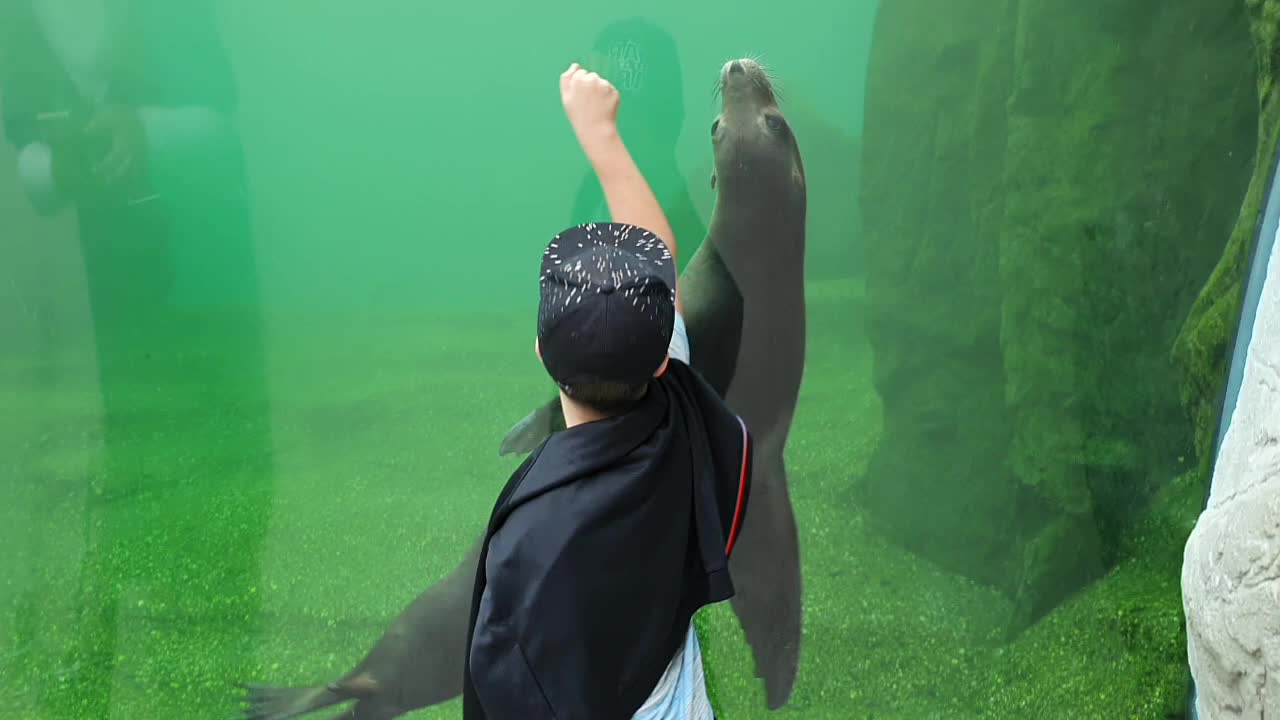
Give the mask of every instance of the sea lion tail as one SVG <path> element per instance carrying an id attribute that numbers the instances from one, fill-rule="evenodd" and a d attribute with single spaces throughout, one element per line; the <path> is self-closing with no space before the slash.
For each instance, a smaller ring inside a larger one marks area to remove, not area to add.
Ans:
<path id="1" fill-rule="evenodd" d="M 325 686 L 279 688 L 265 686 L 241 685 L 246 692 L 245 701 L 247 705 L 242 720 L 285 720 L 353 699 L 349 696 L 341 694 Z"/>
<path id="2" fill-rule="evenodd" d="M 564 429 L 564 422 L 562 410 L 558 396 L 557 396 L 525 417 L 510 430 L 505 437 L 500 448 L 500 455 L 506 455 L 515 453 L 526 454 L 533 451 L 548 437 L 556 431 Z"/>
<path id="3" fill-rule="evenodd" d="M 737 592 L 730 602 L 739 620 L 755 661 L 756 676 L 764 681 L 767 707 L 776 711 L 790 702 L 798 676 L 803 629 L 803 593 L 798 530 L 787 486 L 785 465 L 780 453 L 761 450 L 753 469 L 751 497 L 743 523 L 743 529 L 730 562 L 730 569 Z"/>

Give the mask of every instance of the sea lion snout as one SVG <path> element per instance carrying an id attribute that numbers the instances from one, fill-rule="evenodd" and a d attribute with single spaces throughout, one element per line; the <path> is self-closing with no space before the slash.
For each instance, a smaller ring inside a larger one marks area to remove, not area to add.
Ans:
<path id="1" fill-rule="evenodd" d="M 741 105 L 758 106 L 775 104 L 776 100 L 772 83 L 766 71 L 757 61 L 747 58 L 740 58 L 726 62 L 722 67 L 720 77 L 720 92 L 727 105 Z"/>
<path id="2" fill-rule="evenodd" d="M 726 62 L 722 69 L 722 79 L 732 76 L 750 74 L 759 74 L 763 75 L 763 70 L 759 63 L 749 58 L 738 58 Z"/>

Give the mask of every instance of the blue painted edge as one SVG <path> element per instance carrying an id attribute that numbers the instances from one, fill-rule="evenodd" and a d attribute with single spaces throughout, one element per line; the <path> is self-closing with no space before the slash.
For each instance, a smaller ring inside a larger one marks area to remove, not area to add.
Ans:
<path id="1" fill-rule="evenodd" d="M 1238 401 L 1242 378 L 1262 293 L 1280 225 L 1280 186 L 1275 182 L 1280 168 L 1280 144 L 1276 153 L 1272 160 L 1268 182 L 1268 195 L 1262 219 L 1255 231 L 1252 257 L 1249 262 L 1243 293 L 1240 317 L 1237 326 L 1218 426 L 1211 455 L 1210 478 L 1203 503 L 1206 508 L 1212 490 L 1213 472 L 1222 443 L 1229 428 Z M 1191 720 L 1199 720 L 1196 708 L 1197 689 L 1192 676 L 1189 690 L 1187 717 Z"/>

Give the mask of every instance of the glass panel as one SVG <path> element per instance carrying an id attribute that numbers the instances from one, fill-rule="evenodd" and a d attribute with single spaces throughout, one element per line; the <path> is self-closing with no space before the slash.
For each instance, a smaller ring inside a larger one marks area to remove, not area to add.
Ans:
<path id="1" fill-rule="evenodd" d="M 694 328 L 691 354 L 758 434 L 757 493 L 734 567 L 740 597 L 698 615 L 708 681 L 719 717 L 769 717 L 769 705 L 804 718 L 995 718 L 1168 717 L 1182 711 L 1187 677 L 1178 580 L 1182 546 L 1198 512 L 1232 328 L 1231 261 L 1196 306 L 1231 237 L 1256 216 L 1257 81 L 1245 3 L 867 0 L 744 7 L 659 0 L 613 7 L 573 0 L 539 4 L 334 3 L 132 0 L 8 0 L 0 11 L 0 459 L 0 702 L 24 718 L 223 718 L 242 712 L 240 683 L 315 689 L 275 692 L 269 719 L 365 693 L 366 717 L 460 717 L 459 684 L 476 543 L 499 491 L 523 456 L 497 452 L 510 428 L 553 395 L 533 349 L 537 262 L 547 239 L 568 224 L 609 218 L 607 204 L 558 104 L 557 75 L 577 59 L 620 88 L 620 131 L 672 220 L 683 267 L 706 245 L 722 253 L 743 300 L 741 309 L 703 273 L 685 287 L 707 295 L 716 329 L 744 318 L 737 340 Z M 380 655 L 342 694 L 325 689 L 357 666 L 410 602 L 429 587 L 404 649 Z M 752 128 L 747 154 L 716 156 L 711 123 L 722 115 Z M 746 96 L 722 91 L 729 60 L 755 58 L 766 69 Z M 802 593 L 787 586 L 798 562 L 780 525 L 795 515 Z M 803 385 L 787 385 L 803 353 Z"/>

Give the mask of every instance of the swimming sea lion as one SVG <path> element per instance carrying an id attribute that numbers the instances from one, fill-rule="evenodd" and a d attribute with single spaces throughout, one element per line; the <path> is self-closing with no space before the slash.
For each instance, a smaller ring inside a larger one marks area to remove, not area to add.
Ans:
<path id="1" fill-rule="evenodd" d="M 737 592 L 731 602 L 754 653 L 758 676 L 764 679 L 769 709 L 784 706 L 794 687 L 799 660 L 801 624 L 801 581 L 797 529 L 787 487 L 783 452 L 796 404 L 804 363 L 806 322 L 803 288 L 806 202 L 805 178 L 798 146 L 778 106 L 771 81 L 757 62 L 743 59 L 724 64 L 721 73 L 722 112 L 711 126 L 719 196 L 708 236 L 691 259 L 680 280 L 693 365 L 751 428 L 756 444 L 752 502 L 730 566 Z M 460 695 L 468 612 L 480 545 L 477 541 L 451 575 L 425 591 L 401 613 L 362 662 L 341 679 L 328 685 L 296 688 L 248 687 L 246 720 L 283 720 L 343 702 L 357 702 L 334 720 L 387 720 Z M 502 452 L 529 451 L 565 425 L 557 397 L 525 418 L 504 439 Z"/>

